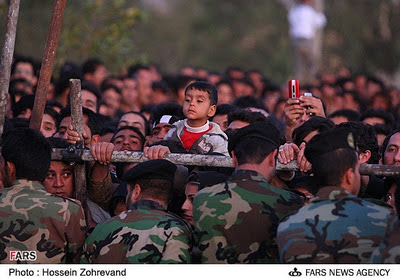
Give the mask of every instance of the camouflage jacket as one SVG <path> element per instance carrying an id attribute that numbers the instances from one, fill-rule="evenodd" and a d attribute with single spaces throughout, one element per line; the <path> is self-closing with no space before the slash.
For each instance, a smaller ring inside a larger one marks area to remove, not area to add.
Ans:
<path id="1" fill-rule="evenodd" d="M 0 192 L 0 262 L 5 263 L 28 262 L 24 260 L 14 261 L 20 257 L 16 257 L 15 251 L 33 251 L 36 255 L 35 259 L 31 257 L 29 263 L 59 263 L 78 262 L 86 236 L 86 224 L 83 210 L 79 202 L 71 199 L 65 198 L 47 193 L 43 185 L 29 180 L 22 179 L 14 181 L 12 187 L 3 189 Z"/>
<path id="2" fill-rule="evenodd" d="M 178 217 L 166 211 L 166 209 L 156 202 L 148 200 L 140 200 L 129 207 L 129 209 L 101 224 L 97 225 L 95 229 L 89 236 L 86 241 L 83 254 L 81 259 L 81 263 L 191 263 L 191 256 L 192 232 L 189 225 L 184 221 Z"/>
<path id="3" fill-rule="evenodd" d="M 226 134 L 222 131 L 219 125 L 213 122 L 208 123 L 212 126 L 211 130 L 202 135 L 199 139 L 196 140 L 188 151 L 189 153 L 198 154 L 202 154 L 214 152 L 220 153 L 226 156 L 229 156 L 228 149 L 228 138 Z M 183 145 L 181 138 L 186 120 L 186 119 L 174 123 L 169 131 L 164 138 L 164 140 L 170 140 L 179 142 Z"/>
<path id="4" fill-rule="evenodd" d="M 227 182 L 205 188 L 198 192 L 194 200 L 193 211 L 195 230 L 195 244 L 201 252 L 202 263 L 278 263 L 278 252 L 276 242 L 276 232 L 279 221 L 289 213 L 298 209 L 303 205 L 303 201 L 300 197 L 293 193 L 270 185 L 262 175 L 255 171 L 247 170 L 236 170 Z"/>
<path id="5" fill-rule="evenodd" d="M 277 236 L 280 258 L 283 263 L 366 263 L 372 252 L 381 242 L 385 233 L 386 225 L 392 210 L 361 199 L 350 194 L 341 187 L 327 186 L 321 188 L 317 193 L 316 197 L 310 200 L 310 203 L 302 208 L 296 213 L 286 218 L 279 224 Z"/>
<path id="6" fill-rule="evenodd" d="M 387 232 L 385 236 L 384 240 L 377 249 L 375 249 L 370 258 L 369 263 L 384 263 L 386 264 L 391 263 L 395 263 L 400 264 L 400 221 L 398 215 L 393 215 L 390 219 L 387 228 Z"/>

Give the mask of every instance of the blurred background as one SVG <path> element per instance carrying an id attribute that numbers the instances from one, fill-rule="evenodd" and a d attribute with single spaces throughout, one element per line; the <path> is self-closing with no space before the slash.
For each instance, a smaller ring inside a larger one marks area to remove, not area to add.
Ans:
<path id="1" fill-rule="evenodd" d="M 293 75 L 292 56 L 289 44 L 287 10 L 290 0 L 202 0 L 195 1 L 179 0 L 84 0 L 68 0 L 58 47 L 55 72 L 66 60 L 79 63 L 90 57 L 97 57 L 104 61 L 111 72 L 118 73 L 133 63 L 156 63 L 164 73 L 176 73 L 181 68 L 188 65 L 223 72 L 228 66 L 237 66 L 247 69 L 259 69 L 267 78 L 276 83 L 283 83 Z M 344 66 L 354 72 L 369 72 L 377 75 L 390 84 L 400 87 L 400 0 L 320 0 L 328 21 L 327 25 L 323 30 L 321 63 L 323 71 L 336 73 Z M 31 56 L 41 61 L 45 45 L 54 2 L 38 0 L 22 1 L 20 9 L 15 53 L 23 55 Z M 0 0 L 0 33 L 4 33 L 5 16 L 7 11 L 7 0 Z"/>

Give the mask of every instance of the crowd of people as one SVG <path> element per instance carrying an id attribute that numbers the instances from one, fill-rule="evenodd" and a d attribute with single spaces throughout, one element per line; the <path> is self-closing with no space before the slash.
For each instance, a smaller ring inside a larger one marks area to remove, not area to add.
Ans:
<path id="1" fill-rule="evenodd" d="M 389 87 L 376 77 L 365 73 L 354 73 L 344 67 L 335 74 L 323 73 L 307 84 L 301 84 L 299 98 L 289 98 L 288 86 L 274 84 L 259 71 L 230 66 L 224 73 L 186 66 L 176 75 L 162 73 L 156 64 L 131 66 L 121 74 L 111 75 L 102 60 L 91 58 L 80 65 L 66 62 L 48 87 L 46 107 L 39 132 L 28 128 L 33 107 L 39 70 L 32 58 L 17 56 L 13 61 L 0 160 L 0 263 L 315 263 L 400 263 L 399 221 L 400 195 L 398 176 L 384 177 L 360 173 L 360 164 L 400 165 L 400 130 L 397 125 L 400 115 L 400 90 Z M 51 158 L 52 148 L 65 148 L 80 142 L 88 149 L 95 160 L 86 164 L 86 201 L 76 201 L 74 169 L 76 164 Z M 175 165 L 164 158 L 169 153 L 222 155 L 233 160 L 233 168 Z M 84 132 L 80 136 L 72 125 L 69 101 L 69 82 L 71 78 L 81 79 Z M 113 151 L 142 151 L 149 160 L 143 163 L 111 162 Z M 277 163 L 284 165 L 297 160 L 298 170 L 276 170 Z"/>

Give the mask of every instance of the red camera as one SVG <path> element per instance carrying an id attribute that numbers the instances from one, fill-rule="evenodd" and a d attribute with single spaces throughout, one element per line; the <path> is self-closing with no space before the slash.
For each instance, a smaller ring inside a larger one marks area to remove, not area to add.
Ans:
<path id="1" fill-rule="evenodd" d="M 300 96 L 299 85 L 299 81 L 297 80 L 289 80 L 288 83 L 289 95 L 289 99 L 298 99 Z"/>

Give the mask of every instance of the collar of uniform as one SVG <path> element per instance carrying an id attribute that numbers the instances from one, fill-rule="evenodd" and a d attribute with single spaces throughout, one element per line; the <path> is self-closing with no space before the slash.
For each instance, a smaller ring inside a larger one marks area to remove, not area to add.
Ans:
<path id="1" fill-rule="evenodd" d="M 259 173 L 258 172 L 253 170 L 239 169 L 240 170 L 235 170 L 232 175 L 232 179 L 239 180 L 245 180 L 262 181 L 267 182 L 264 176 Z"/>
<path id="2" fill-rule="evenodd" d="M 327 186 L 320 188 L 317 193 L 315 198 L 310 199 L 310 203 L 326 200 L 337 200 L 341 198 L 347 197 L 352 195 L 349 192 L 343 188 L 336 186 Z"/>
<path id="3" fill-rule="evenodd" d="M 140 200 L 134 203 L 135 204 L 130 205 L 128 209 L 130 210 L 139 209 L 153 209 L 166 210 L 166 208 L 157 202 L 156 201 L 146 200 Z"/>
<path id="4" fill-rule="evenodd" d="M 45 187 L 41 184 L 37 182 L 31 180 L 23 179 L 17 179 L 13 182 L 12 186 L 13 188 L 22 187 L 28 187 L 32 189 L 41 190 L 45 190 Z"/>

